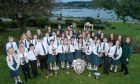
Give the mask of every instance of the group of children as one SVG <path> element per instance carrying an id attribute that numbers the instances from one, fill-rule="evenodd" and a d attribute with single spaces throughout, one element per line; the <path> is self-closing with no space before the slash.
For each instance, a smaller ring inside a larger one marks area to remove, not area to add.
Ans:
<path id="1" fill-rule="evenodd" d="M 47 78 L 52 73 L 54 65 L 55 66 L 59 66 L 59 62 L 62 70 L 66 69 L 68 65 L 70 67 L 68 68 L 73 68 L 72 62 L 77 59 L 81 59 L 86 61 L 86 66 L 88 67 L 92 65 L 92 67 L 94 71 L 98 71 L 98 67 L 103 66 L 103 73 L 109 74 L 110 71 L 118 72 L 117 71 L 118 66 L 121 62 L 121 68 L 120 72 L 125 70 L 124 76 L 128 74 L 127 63 L 131 55 L 131 41 L 129 37 L 126 38 L 125 43 L 123 40 L 121 35 L 118 35 L 117 39 L 113 33 L 111 33 L 108 37 L 100 30 L 98 30 L 96 34 L 89 29 L 84 28 L 84 31 L 80 30 L 77 32 L 74 31 L 74 28 L 70 27 L 68 27 L 66 31 L 61 30 L 61 25 L 58 25 L 58 30 L 54 31 L 52 31 L 51 26 L 47 27 L 47 30 L 43 36 L 43 33 L 38 28 L 36 32 L 32 37 L 32 35 L 29 29 L 26 33 L 22 33 L 18 47 L 16 42 L 14 42 L 14 38 L 10 35 L 8 39 L 10 41 L 6 44 L 7 58 L 6 58 L 8 66 L 10 70 L 11 78 L 12 76 L 15 80 L 15 84 L 19 83 L 21 84 L 23 83 L 20 78 L 20 71 L 19 67 L 21 66 L 22 71 L 24 75 L 26 82 L 28 79 L 32 79 L 31 72 L 30 74 L 30 69 L 31 67 L 33 77 L 36 78 L 38 75 L 37 67 L 40 67 L 41 71 L 46 70 L 46 74 Z"/>

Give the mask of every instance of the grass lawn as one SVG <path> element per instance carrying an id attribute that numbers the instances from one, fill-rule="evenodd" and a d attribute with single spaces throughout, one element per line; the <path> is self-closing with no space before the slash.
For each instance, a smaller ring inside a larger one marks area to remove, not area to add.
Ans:
<path id="1" fill-rule="evenodd" d="M 59 70 L 58 75 L 53 75 L 48 79 L 47 79 L 43 76 L 45 76 L 45 71 L 43 72 L 39 72 L 42 74 L 36 79 L 34 79 L 30 80 L 24 84 L 140 84 L 140 65 L 139 67 L 140 60 L 140 56 L 137 54 L 133 54 L 133 56 L 131 58 L 129 66 L 129 75 L 126 76 L 122 75 L 124 74 L 119 72 L 115 73 L 110 73 L 110 75 L 106 75 L 102 74 L 102 68 L 99 69 L 99 70 L 101 73 L 101 78 L 99 80 L 95 80 L 93 75 L 90 77 L 88 77 L 88 70 L 86 70 L 80 75 L 76 74 L 73 69 L 70 72 L 70 74 L 67 74 L 66 71 Z M 6 64 L 5 58 L 4 56 L 0 56 L 0 84 L 13 84 L 14 82 L 10 79 L 9 74 L 8 68 Z M 23 76 L 22 74 L 22 78 L 23 80 Z"/>

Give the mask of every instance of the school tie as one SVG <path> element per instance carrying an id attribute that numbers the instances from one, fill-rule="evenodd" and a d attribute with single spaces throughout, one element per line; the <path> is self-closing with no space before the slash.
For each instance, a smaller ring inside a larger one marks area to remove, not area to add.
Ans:
<path id="1" fill-rule="evenodd" d="M 62 53 L 64 51 L 63 44 L 62 46 Z"/>
<path id="2" fill-rule="evenodd" d="M 43 51 L 46 56 L 46 53 L 44 45 L 42 44 Z"/>
<path id="3" fill-rule="evenodd" d="M 59 42 L 57 40 L 57 46 L 59 46 Z"/>
<path id="4" fill-rule="evenodd" d="M 69 49 L 68 49 L 70 52 L 70 46 L 69 44 Z"/>
<path id="5" fill-rule="evenodd" d="M 13 63 L 13 67 L 16 68 L 17 64 L 15 59 L 13 55 L 12 54 Z"/>
<path id="6" fill-rule="evenodd" d="M 13 44 L 11 42 L 11 48 L 13 48 Z"/>
<path id="7" fill-rule="evenodd" d="M 55 40 L 55 35 L 54 37 L 54 42 Z"/>
<path id="8" fill-rule="evenodd" d="M 115 59 L 117 56 L 117 47 L 116 47 L 114 55 Z"/>
<path id="9" fill-rule="evenodd" d="M 27 63 L 26 62 L 25 57 L 23 52 L 23 56 L 24 60 L 23 58 L 23 64 Z"/>
<path id="10" fill-rule="evenodd" d="M 25 39 L 25 46 L 27 49 L 27 43 Z"/>
<path id="11" fill-rule="evenodd" d="M 97 47 L 97 54 L 99 50 L 99 44 Z"/>
<path id="12" fill-rule="evenodd" d="M 35 46 L 37 44 L 37 40 L 35 38 Z"/>
<path id="13" fill-rule="evenodd" d="M 50 44 L 47 37 L 47 44 L 50 45 Z"/>
<path id="14" fill-rule="evenodd" d="M 110 48 L 108 51 L 109 54 L 110 50 Z"/>
<path id="15" fill-rule="evenodd" d="M 105 42 L 103 45 L 103 50 L 105 50 Z"/>
<path id="16" fill-rule="evenodd" d="M 88 45 L 88 49 L 89 51 L 89 47 Z"/>

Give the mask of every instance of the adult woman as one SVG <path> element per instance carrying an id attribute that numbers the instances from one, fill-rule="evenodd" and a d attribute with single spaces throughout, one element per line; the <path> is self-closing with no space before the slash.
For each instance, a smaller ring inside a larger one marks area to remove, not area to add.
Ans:
<path id="1" fill-rule="evenodd" d="M 121 73 L 124 69 L 124 72 L 125 70 L 124 75 L 126 75 L 128 74 L 128 67 L 127 69 L 128 59 L 130 59 L 131 53 L 132 52 L 131 45 L 131 40 L 128 36 L 126 39 L 126 41 L 122 46 L 122 50 L 123 50 L 121 58 L 121 71 L 120 69 Z"/>

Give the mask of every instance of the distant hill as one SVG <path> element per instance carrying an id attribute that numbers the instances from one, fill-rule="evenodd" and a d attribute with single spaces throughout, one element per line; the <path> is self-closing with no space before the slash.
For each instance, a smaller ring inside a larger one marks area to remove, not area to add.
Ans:
<path id="1" fill-rule="evenodd" d="M 66 2 L 60 2 L 56 4 L 60 4 L 58 5 L 61 6 L 63 8 L 91 8 L 92 7 L 91 2 L 92 1 L 71 1 L 73 2 L 68 2 L 64 3 Z"/>

